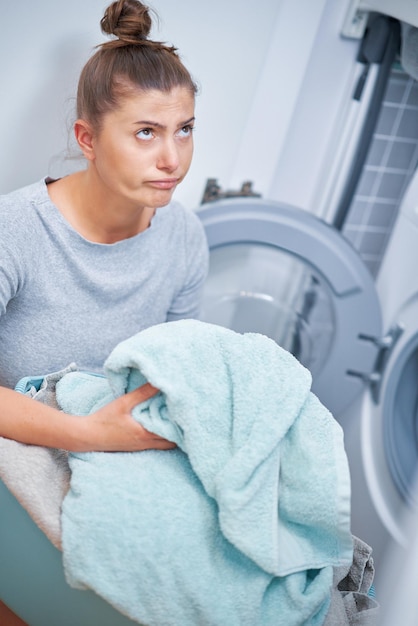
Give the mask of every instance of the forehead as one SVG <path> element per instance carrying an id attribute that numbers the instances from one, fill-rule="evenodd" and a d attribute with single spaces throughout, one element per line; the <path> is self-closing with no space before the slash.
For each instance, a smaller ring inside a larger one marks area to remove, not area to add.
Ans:
<path id="1" fill-rule="evenodd" d="M 169 91 L 152 90 L 146 91 L 133 91 L 125 95 L 120 99 L 118 107 L 108 114 L 109 119 L 118 120 L 122 122 L 133 123 L 140 121 L 153 121 L 166 124 L 171 122 L 175 123 L 189 120 L 194 114 L 195 97 L 186 87 L 176 87 Z"/>

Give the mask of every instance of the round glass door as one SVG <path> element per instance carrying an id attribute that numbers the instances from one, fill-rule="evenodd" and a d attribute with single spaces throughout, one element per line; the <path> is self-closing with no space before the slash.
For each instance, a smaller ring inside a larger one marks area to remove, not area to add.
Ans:
<path id="1" fill-rule="evenodd" d="M 257 332 L 268 336 L 297 357 L 299 361 L 309 369 L 313 376 L 320 371 L 330 351 L 336 325 L 330 289 L 319 276 L 301 260 L 273 246 L 256 243 L 236 243 L 212 249 L 209 276 L 204 290 L 201 319 L 230 328 L 238 332 Z"/>
<path id="2" fill-rule="evenodd" d="M 391 374 L 385 394 L 383 413 L 384 445 L 392 477 L 400 494 L 408 504 L 418 506 L 416 487 L 416 478 L 418 465 L 418 333 L 407 343 L 397 359 L 397 366 Z"/>
<path id="3" fill-rule="evenodd" d="M 204 289 L 201 319 L 228 327 L 238 332 L 257 332 L 267 335 L 293 354 L 311 371 L 313 378 L 312 389 L 327 408 L 337 417 L 364 388 L 365 382 L 373 369 L 377 351 L 374 339 L 381 336 L 381 318 L 380 307 L 373 279 L 356 251 L 335 229 L 306 211 L 275 202 L 260 199 L 236 198 L 206 203 L 197 212 L 205 229 L 210 250 L 210 272 Z"/>
<path id="4" fill-rule="evenodd" d="M 401 544 L 404 540 L 404 512 L 418 507 L 418 383 L 418 330 L 417 326 L 418 298 L 413 298 L 397 313 L 393 325 L 402 330 L 388 357 L 387 361 L 383 369 L 377 393 L 365 393 L 359 415 L 361 426 L 361 455 L 368 490 L 376 511 L 387 530 Z"/>

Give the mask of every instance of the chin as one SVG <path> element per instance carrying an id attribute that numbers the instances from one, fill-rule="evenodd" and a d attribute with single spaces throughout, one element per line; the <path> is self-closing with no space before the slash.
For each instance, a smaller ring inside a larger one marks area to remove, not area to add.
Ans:
<path id="1" fill-rule="evenodd" d="M 160 195 L 152 200 L 147 206 L 149 206 L 155 208 L 159 208 L 165 206 L 171 202 L 173 196 L 174 190 L 169 191 L 171 192 L 167 192 L 163 194 L 158 194 Z"/>

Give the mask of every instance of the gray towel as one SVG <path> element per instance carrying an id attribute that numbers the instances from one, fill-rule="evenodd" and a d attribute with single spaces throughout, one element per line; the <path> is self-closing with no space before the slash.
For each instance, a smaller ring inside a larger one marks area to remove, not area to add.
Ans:
<path id="1" fill-rule="evenodd" d="M 378 626 L 379 604 L 369 595 L 374 576 L 374 567 L 372 555 L 372 548 L 356 537 L 354 537 L 354 548 L 353 561 L 351 567 L 340 567 L 334 569 L 334 581 L 331 599 L 331 605 L 323 626 Z"/>
<path id="2" fill-rule="evenodd" d="M 63 499 L 69 488 L 70 472 L 67 453 L 61 450 L 24 444 L 16 441 L 0 437 L 0 478 L 50 540 L 57 548 L 61 550 L 61 506 Z M 50 406 L 58 408 L 55 397 L 55 387 L 58 380 L 65 374 L 78 369 L 72 364 L 65 369 L 45 376 L 39 391 L 29 386 L 27 395 Z"/>

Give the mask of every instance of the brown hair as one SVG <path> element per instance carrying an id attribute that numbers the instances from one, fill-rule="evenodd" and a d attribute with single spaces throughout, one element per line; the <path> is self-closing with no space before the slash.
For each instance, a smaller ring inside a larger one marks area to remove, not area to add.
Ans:
<path id="1" fill-rule="evenodd" d="M 117 0 L 108 6 L 100 23 L 103 33 L 116 36 L 115 38 L 98 46 L 98 50 L 88 61 L 81 72 L 77 94 L 77 116 L 87 120 L 94 128 L 99 129 L 104 115 L 118 106 L 120 99 L 138 89 L 144 91 L 155 89 L 168 92 L 173 88 L 180 86 L 189 89 L 191 93 L 196 94 L 197 88 L 190 74 L 181 61 L 175 47 L 148 39 L 152 24 L 149 8 L 137 0 Z"/>

